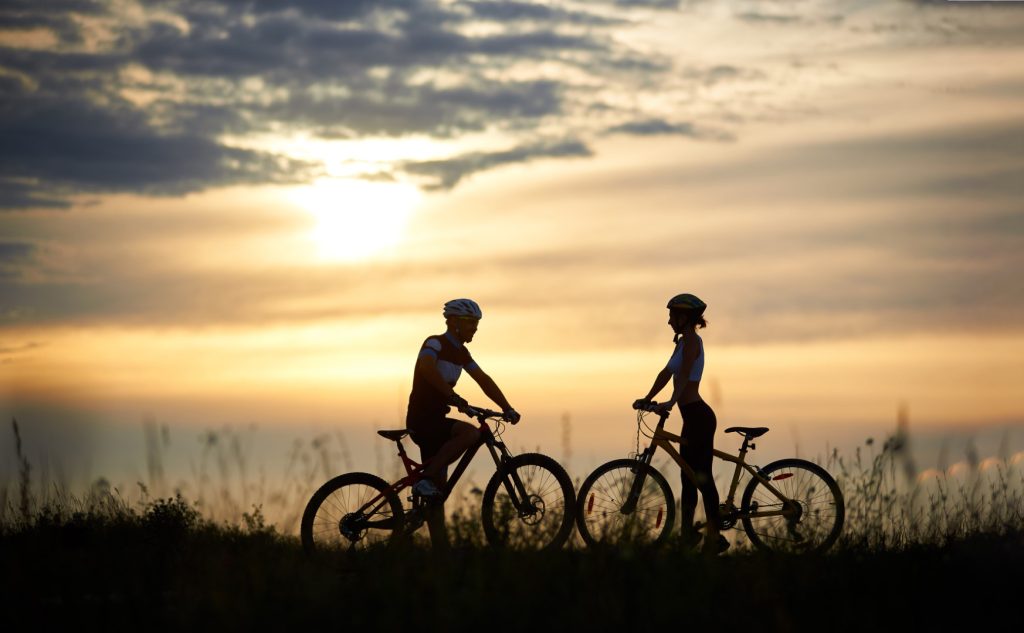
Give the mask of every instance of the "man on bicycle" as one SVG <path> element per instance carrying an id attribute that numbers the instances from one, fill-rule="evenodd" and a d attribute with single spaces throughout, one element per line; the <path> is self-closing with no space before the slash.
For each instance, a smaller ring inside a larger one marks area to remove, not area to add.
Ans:
<path id="1" fill-rule="evenodd" d="M 501 407 L 507 420 L 514 424 L 519 421 L 519 414 L 514 410 L 492 378 L 486 374 L 472 358 L 465 345 L 473 340 L 482 314 L 479 304 L 469 299 L 462 298 L 449 301 L 444 306 L 443 312 L 447 326 L 446 333 L 428 337 L 422 345 L 416 364 L 409 402 L 406 425 L 414 442 L 420 447 L 422 460 L 427 465 L 423 472 L 423 478 L 412 487 L 417 494 L 436 501 L 443 498 L 448 466 L 479 440 L 480 434 L 477 427 L 465 421 L 446 417 L 451 405 L 461 410 L 469 404 L 455 393 L 454 389 L 463 369 L 473 378 L 488 397 Z M 432 524 L 432 540 L 436 541 Z"/>

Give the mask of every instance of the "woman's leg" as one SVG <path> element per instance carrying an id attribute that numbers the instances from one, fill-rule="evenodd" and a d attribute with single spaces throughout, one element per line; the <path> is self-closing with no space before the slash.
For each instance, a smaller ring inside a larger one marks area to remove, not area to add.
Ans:
<path id="1" fill-rule="evenodd" d="M 683 438 L 688 441 L 681 454 L 694 471 L 697 479 L 696 486 L 683 474 L 683 507 L 681 513 L 685 522 L 683 528 L 692 527 L 696 501 L 696 490 L 699 486 L 707 519 L 706 527 L 706 546 L 717 545 L 719 528 L 718 511 L 719 497 L 712 473 L 713 444 L 717 421 L 712 409 L 703 400 L 685 405 L 682 409 L 684 419 Z"/>
<path id="2" fill-rule="evenodd" d="M 694 542 L 697 538 L 697 533 L 694 528 L 694 518 L 697 502 L 698 489 L 692 480 L 681 470 L 681 482 L 682 486 L 680 498 L 681 536 L 685 542 Z M 693 444 L 688 432 L 696 425 L 691 425 L 684 421 L 681 437 L 688 441 L 680 445 L 680 454 L 684 461 L 693 467 Z"/>

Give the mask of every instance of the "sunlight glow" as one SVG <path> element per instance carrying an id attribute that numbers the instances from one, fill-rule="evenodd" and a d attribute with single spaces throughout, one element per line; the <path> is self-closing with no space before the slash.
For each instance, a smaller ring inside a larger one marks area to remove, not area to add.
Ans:
<path id="1" fill-rule="evenodd" d="M 420 198 L 419 190 L 413 184 L 389 182 L 384 183 L 338 179 L 320 181 L 297 192 L 293 199 L 314 217 L 315 221 L 311 236 L 322 259 L 332 261 L 355 261 L 372 257 L 398 245 L 406 225 Z"/>

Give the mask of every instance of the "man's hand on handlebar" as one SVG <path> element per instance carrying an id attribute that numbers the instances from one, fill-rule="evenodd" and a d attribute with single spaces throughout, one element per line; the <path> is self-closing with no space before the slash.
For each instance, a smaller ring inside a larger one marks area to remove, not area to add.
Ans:
<path id="1" fill-rule="evenodd" d="M 521 420 L 521 415 L 513 408 L 510 407 L 504 411 L 503 414 L 504 419 L 513 425 L 517 424 Z"/>
<path id="2" fill-rule="evenodd" d="M 467 401 L 456 393 L 453 392 L 449 399 L 449 404 L 455 407 L 459 411 L 468 414 L 472 411 L 472 408 Z"/>

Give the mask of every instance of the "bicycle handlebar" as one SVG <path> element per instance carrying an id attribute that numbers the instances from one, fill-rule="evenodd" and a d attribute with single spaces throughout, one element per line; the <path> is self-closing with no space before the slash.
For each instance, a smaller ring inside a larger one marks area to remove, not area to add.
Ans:
<path id="1" fill-rule="evenodd" d="M 669 411 L 659 410 L 656 402 L 652 401 L 646 401 L 638 400 L 633 403 L 632 407 L 633 409 L 651 413 L 655 413 L 664 416 L 668 415 Z"/>
<path id="2" fill-rule="evenodd" d="M 489 419 L 502 419 L 508 421 L 505 417 L 505 413 L 484 408 L 467 405 L 467 406 L 457 408 L 460 412 L 470 417 L 475 418 L 482 422 Z M 511 422 L 512 424 L 516 424 L 516 422 Z"/>

